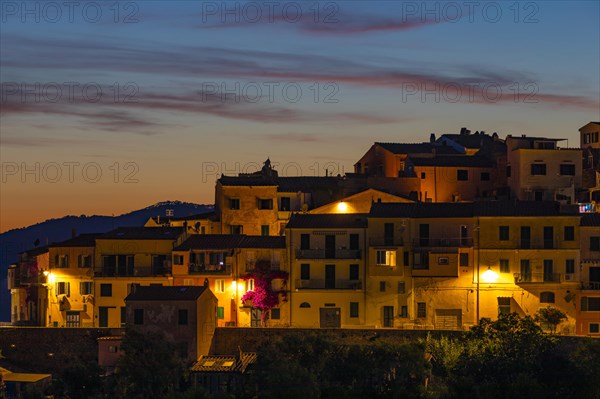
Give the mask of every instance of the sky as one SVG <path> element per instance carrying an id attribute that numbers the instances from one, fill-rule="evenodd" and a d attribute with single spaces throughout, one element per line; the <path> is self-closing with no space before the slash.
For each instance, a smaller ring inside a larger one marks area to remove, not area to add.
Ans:
<path id="1" fill-rule="evenodd" d="M 351 1 L 0 1 L 0 232 L 67 215 L 120 214 L 166 200 L 213 204 L 215 180 L 221 175 L 256 171 L 268 156 L 281 175 L 318 175 L 351 173 L 354 164 L 374 142 L 428 142 L 430 134 L 457 133 L 462 126 L 489 133 L 544 136 L 568 139 L 568 147 L 579 146 L 578 127 L 600 119 L 600 10 L 598 1 L 473 2 Z"/>

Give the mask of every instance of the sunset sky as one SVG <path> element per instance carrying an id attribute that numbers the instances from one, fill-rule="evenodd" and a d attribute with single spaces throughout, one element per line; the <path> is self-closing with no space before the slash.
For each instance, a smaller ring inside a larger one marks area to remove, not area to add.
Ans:
<path id="1" fill-rule="evenodd" d="M 462 126 L 502 136 L 521 134 L 566 138 L 570 147 L 578 147 L 578 128 L 600 117 L 600 10 L 598 1 L 480 2 L 395 2 L 389 1 L 207 2 L 193 1 L 73 2 L 0 2 L 0 156 L 2 164 L 0 199 L 0 232 L 65 215 L 119 214 L 167 200 L 212 203 L 217 175 L 253 171 L 268 157 L 283 175 L 346 173 L 374 141 L 417 142 L 429 140 L 429 134 L 456 133 Z"/>

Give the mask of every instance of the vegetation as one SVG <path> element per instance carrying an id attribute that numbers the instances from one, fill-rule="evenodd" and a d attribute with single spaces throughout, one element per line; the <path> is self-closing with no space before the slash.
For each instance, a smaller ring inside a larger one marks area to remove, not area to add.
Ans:
<path id="1" fill-rule="evenodd" d="M 536 313 L 534 319 L 537 322 L 543 325 L 547 325 L 552 333 L 556 332 L 556 327 L 565 320 L 567 320 L 567 315 L 559 309 L 552 307 L 545 307 L 539 309 Z"/>
<path id="2" fill-rule="evenodd" d="M 282 302 L 286 302 L 286 289 L 274 291 L 272 287 L 272 281 L 275 279 L 281 279 L 285 288 L 288 277 L 288 272 L 277 270 L 271 270 L 271 263 L 268 261 L 260 261 L 256 263 L 255 270 L 242 277 L 245 280 L 254 279 L 254 283 L 255 289 L 245 293 L 241 300 L 252 302 L 252 307 L 262 310 L 262 322 L 265 323 L 271 309 L 278 306 L 280 302 L 280 297 L 282 297 Z"/>

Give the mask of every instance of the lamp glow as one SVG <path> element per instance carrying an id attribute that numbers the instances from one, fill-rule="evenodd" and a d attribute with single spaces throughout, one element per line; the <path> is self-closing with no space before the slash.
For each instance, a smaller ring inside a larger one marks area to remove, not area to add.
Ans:
<path id="1" fill-rule="evenodd" d="M 237 287 L 237 281 L 235 280 L 233 281 L 232 282 L 231 289 L 234 291 L 236 291 Z"/>
<path id="2" fill-rule="evenodd" d="M 49 284 L 53 284 L 55 281 L 55 275 L 47 270 L 46 270 L 44 271 L 43 272 L 44 276 L 48 277 L 47 278 L 47 283 Z"/>
<path id="3" fill-rule="evenodd" d="M 492 283 L 496 282 L 498 278 L 498 274 L 495 271 L 491 270 L 491 267 L 488 267 L 488 271 L 487 269 L 482 275 L 482 281 L 486 283 Z"/>
<path id="4" fill-rule="evenodd" d="M 348 206 L 346 202 L 339 202 L 337 205 L 337 211 L 341 213 L 343 213 L 347 212 L 348 208 Z"/>

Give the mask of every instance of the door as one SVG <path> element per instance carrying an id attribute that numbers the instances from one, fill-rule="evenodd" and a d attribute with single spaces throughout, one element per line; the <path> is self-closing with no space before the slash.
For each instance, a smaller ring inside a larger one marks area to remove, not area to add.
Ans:
<path id="1" fill-rule="evenodd" d="M 74 327 L 80 327 L 80 312 L 74 311 L 67 311 L 66 314 L 66 326 L 67 328 Z"/>
<path id="2" fill-rule="evenodd" d="M 394 245 L 394 224 L 392 223 L 385 223 L 384 226 L 384 245 Z"/>
<path id="3" fill-rule="evenodd" d="M 335 259 L 335 250 L 336 244 L 335 235 L 326 235 L 325 238 L 325 257 L 328 259 Z"/>
<path id="4" fill-rule="evenodd" d="M 461 225 L 460 228 L 460 232 L 461 246 L 466 247 L 464 246 L 468 246 L 468 230 L 466 225 Z"/>
<path id="5" fill-rule="evenodd" d="M 99 327 L 108 327 L 108 307 L 99 307 Z"/>
<path id="6" fill-rule="evenodd" d="M 520 267 L 520 271 L 521 275 L 520 280 L 522 282 L 530 282 L 531 280 L 531 269 L 529 260 L 521 260 Z"/>
<path id="7" fill-rule="evenodd" d="M 336 278 L 335 273 L 335 265 L 325 265 L 325 288 L 328 289 L 334 289 L 335 287 L 335 282 Z"/>
<path id="8" fill-rule="evenodd" d="M 462 309 L 436 309 L 435 314 L 435 329 L 444 330 L 458 330 L 462 328 Z"/>
<path id="9" fill-rule="evenodd" d="M 520 237 L 521 241 L 521 249 L 528 249 L 530 248 L 531 238 L 531 230 L 529 226 L 521 226 L 521 233 Z"/>
<path id="10" fill-rule="evenodd" d="M 320 328 L 341 328 L 341 309 L 339 308 L 327 307 L 329 308 L 320 308 Z"/>
<path id="11" fill-rule="evenodd" d="M 420 246 L 426 247 L 429 246 L 429 224 L 420 224 L 419 226 L 419 230 Z"/>
<path id="12" fill-rule="evenodd" d="M 544 229 L 544 249 L 552 249 L 554 245 L 553 240 L 553 227 L 551 226 L 545 226 Z"/>
<path id="13" fill-rule="evenodd" d="M 553 261 L 547 259 L 543 261 L 543 269 L 544 267 L 543 274 L 543 281 L 546 282 L 552 282 L 553 280 Z"/>
<path id="14" fill-rule="evenodd" d="M 262 312 L 261 310 L 256 308 L 252 308 L 251 311 L 251 327 L 261 327 L 262 325 Z"/>
<path id="15" fill-rule="evenodd" d="M 383 309 L 383 327 L 393 327 L 394 325 L 394 307 L 392 306 L 384 306 Z"/>

